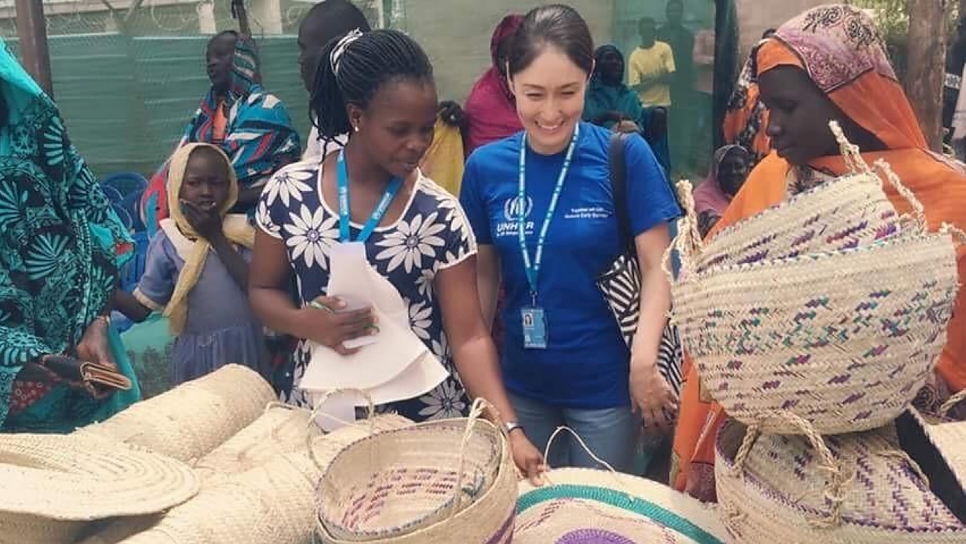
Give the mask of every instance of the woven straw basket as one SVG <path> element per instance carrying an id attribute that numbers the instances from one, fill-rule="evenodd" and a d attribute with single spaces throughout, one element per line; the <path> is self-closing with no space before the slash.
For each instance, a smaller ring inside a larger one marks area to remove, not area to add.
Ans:
<path id="1" fill-rule="evenodd" d="M 749 444 L 745 427 L 731 420 L 718 435 L 715 471 L 718 499 L 727 523 L 737 542 L 745 544 L 883 544 L 949 544 L 966 542 L 966 528 L 930 490 L 917 467 L 900 448 L 894 425 L 868 432 L 826 438 L 828 450 L 814 449 L 821 446 L 802 436 L 762 435 Z"/>
<path id="2" fill-rule="evenodd" d="M 159 512 L 186 501 L 199 492 L 199 480 L 191 469 L 179 461 L 93 437 L 66 435 L 0 434 L 0 481 L 4 490 L 0 495 L 0 543 L 36 544 L 73 542 L 89 521 L 112 517 L 144 515 Z"/>
<path id="3" fill-rule="evenodd" d="M 81 429 L 76 433 L 88 433 L 109 437 L 122 442 L 142 447 L 184 461 L 196 460 L 209 453 L 255 420 L 276 397 L 270 385 L 260 376 L 249 368 L 238 365 L 227 365 L 209 375 L 182 385 L 154 398 L 135 404 L 104 422 Z"/>
<path id="4" fill-rule="evenodd" d="M 748 264 L 766 259 L 780 259 L 816 252 L 834 251 L 867 245 L 900 232 L 900 217 L 882 188 L 882 178 L 886 179 L 900 194 L 909 198 L 910 193 L 898 182 L 897 178 L 883 162 L 877 165 L 882 171 L 882 176 L 877 175 L 863 160 L 857 147 L 848 142 L 837 123 L 831 122 L 830 127 L 839 141 L 842 154 L 850 166 L 851 173 L 793 196 L 781 203 L 721 230 L 707 241 L 692 265 L 698 273 L 715 266 Z M 913 197 L 909 202 L 918 215 L 923 213 Z"/>
<path id="5" fill-rule="evenodd" d="M 566 468 L 552 470 L 546 474 L 547 485 L 537 488 L 525 482 L 520 483 L 520 497 L 518 502 L 516 527 L 513 538 L 513 544 L 580 543 L 586 542 L 611 543 L 724 544 L 732 540 L 714 510 L 687 496 L 662 485 L 629 475 L 599 470 Z"/>
<path id="6" fill-rule="evenodd" d="M 966 422 L 950 420 L 945 417 L 950 410 L 966 398 L 966 391 L 962 391 L 947 402 L 936 415 L 921 413 L 912 408 L 897 420 L 897 429 L 901 445 L 919 465 L 931 483 L 931 489 L 962 522 L 966 524 Z"/>
<path id="7" fill-rule="evenodd" d="M 172 510 L 147 528 L 137 522 L 116 522 L 80 544 L 213 544 L 218 543 L 247 544 L 306 544 L 312 540 L 316 522 L 316 483 L 333 458 L 348 445 L 372 433 L 408 427 L 413 422 L 396 415 L 376 416 L 370 420 L 345 427 L 326 435 L 315 435 L 310 438 L 314 458 L 308 454 L 305 434 L 308 416 L 299 427 L 293 424 L 293 418 L 281 418 L 276 437 L 300 435 L 297 439 L 278 443 L 279 450 L 273 446 L 252 448 L 248 439 L 260 436 L 271 436 L 268 421 L 281 412 L 270 408 L 263 417 L 205 459 L 206 464 L 215 459 L 228 462 L 231 470 L 255 461 L 260 464 L 242 472 L 209 475 L 200 494 L 192 500 Z M 244 452 L 246 456 L 243 464 L 232 463 L 232 452 Z M 302 410 L 293 410 L 292 414 L 303 416 Z"/>
<path id="8" fill-rule="evenodd" d="M 481 417 L 484 403 L 477 400 L 469 418 L 436 421 L 418 424 L 408 428 L 380 433 L 360 440 L 339 453 L 319 482 L 317 541 L 323 544 L 341 544 L 349 542 L 408 544 L 452 543 L 455 536 L 465 542 L 503 544 L 511 539 L 517 490 L 516 475 L 505 432 Z"/>

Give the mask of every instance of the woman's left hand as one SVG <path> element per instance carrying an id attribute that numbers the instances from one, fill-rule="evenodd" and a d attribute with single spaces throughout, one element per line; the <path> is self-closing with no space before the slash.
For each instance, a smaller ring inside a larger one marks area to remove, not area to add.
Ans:
<path id="1" fill-rule="evenodd" d="M 632 408 L 643 416 L 646 423 L 666 431 L 671 430 L 678 408 L 678 397 L 661 374 L 656 363 L 645 363 L 632 360 L 629 384 L 632 404 Z"/>
<path id="2" fill-rule="evenodd" d="M 523 475 L 529 480 L 532 485 L 539 486 L 543 484 L 542 473 L 548 470 L 543 456 L 526 436 L 521 428 L 510 433 L 510 445 L 514 462 Z"/>
<path id="3" fill-rule="evenodd" d="M 106 319 L 101 318 L 97 318 L 88 326 L 76 348 L 77 357 L 81 360 L 107 365 L 116 369 L 116 363 L 110 350 L 108 336 L 108 329 L 109 325 Z"/>
<path id="4" fill-rule="evenodd" d="M 222 233 L 223 224 L 223 220 L 217 208 L 205 209 L 191 202 L 182 200 L 181 203 L 182 212 L 189 224 L 195 231 L 200 236 L 206 240 L 210 241 L 215 237 Z"/>

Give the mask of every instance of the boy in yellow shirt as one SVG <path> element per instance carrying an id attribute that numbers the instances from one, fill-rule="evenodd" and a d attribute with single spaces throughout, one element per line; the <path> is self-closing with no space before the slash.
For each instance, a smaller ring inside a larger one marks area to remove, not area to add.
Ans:
<path id="1" fill-rule="evenodd" d="M 672 50 L 669 44 L 656 40 L 657 32 L 656 20 L 649 17 L 644 17 L 639 22 L 639 31 L 641 39 L 641 45 L 629 57 L 629 86 L 638 92 L 643 105 L 647 108 L 660 106 L 667 108 L 671 106 L 670 84 L 675 72 L 675 64 Z"/>

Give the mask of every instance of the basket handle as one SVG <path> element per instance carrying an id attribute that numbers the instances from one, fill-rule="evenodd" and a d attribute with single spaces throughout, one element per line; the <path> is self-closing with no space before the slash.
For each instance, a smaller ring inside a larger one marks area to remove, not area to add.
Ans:
<path id="1" fill-rule="evenodd" d="M 325 392 L 317 401 L 310 415 L 308 426 L 309 431 L 313 427 L 317 427 L 316 422 L 317 417 L 322 415 L 339 423 L 350 425 L 353 423 L 348 422 L 327 414 L 323 414 L 323 409 L 326 402 L 335 395 L 345 393 L 355 393 L 361 395 L 367 402 L 367 416 L 366 420 L 369 424 L 369 431 L 371 435 L 375 430 L 375 406 L 372 397 L 364 390 L 356 388 L 340 388 Z M 306 432 L 306 443 L 310 457 L 317 468 L 321 471 L 325 470 L 316 455 L 312 443 L 313 438 L 312 433 Z"/>
<path id="2" fill-rule="evenodd" d="M 683 214 L 678 223 L 678 233 L 664 253 L 661 266 L 663 271 L 670 281 L 676 281 L 671 268 L 671 260 L 672 252 L 677 249 L 683 270 L 691 270 L 693 259 L 698 257 L 703 246 L 695 210 L 695 204 L 692 192 L 693 187 L 689 180 L 681 180 L 675 185 L 678 196 L 678 200 L 681 205 Z"/>
<path id="3" fill-rule="evenodd" d="M 951 410 L 966 399 L 966 389 L 965 389 L 953 395 L 944 403 L 943 403 L 939 409 L 939 415 L 943 417 L 947 416 Z"/>
<path id="4" fill-rule="evenodd" d="M 877 169 L 881 171 L 887 181 L 899 194 L 903 198 L 908 202 L 921 229 L 926 231 L 927 223 L 924 207 L 912 191 L 905 186 L 892 168 L 890 164 L 883 159 L 879 159 L 874 164 Z"/>
<path id="5" fill-rule="evenodd" d="M 603 466 L 610 475 L 614 477 L 615 485 L 626 494 L 629 501 L 633 502 L 636 498 L 618 477 L 619 472 L 611 465 L 597 455 L 586 443 L 579 434 L 573 428 L 566 426 L 558 426 L 551 435 L 544 450 L 544 460 L 549 459 L 550 450 L 556 439 L 566 433 L 575 438 L 580 447 L 596 462 Z M 554 485 L 550 477 L 552 470 L 552 466 L 551 469 L 543 475 L 545 481 L 551 485 Z"/>
<path id="6" fill-rule="evenodd" d="M 861 155 L 861 151 L 859 147 L 848 140 L 845 135 L 843 130 L 837 121 L 833 120 L 829 122 L 829 127 L 835 138 L 839 146 L 841 154 L 849 171 L 853 174 L 864 174 L 871 173 L 872 170 Z"/>
<path id="7" fill-rule="evenodd" d="M 482 397 L 478 397 L 472 403 L 461 442 L 456 484 L 454 488 L 454 499 L 452 503 L 451 518 L 459 512 L 459 496 L 462 491 L 466 458 L 466 453 L 474 429 L 486 411 L 490 412 L 498 423 L 502 421 L 500 413 L 494 405 Z M 501 454 L 501 463 L 509 446 L 509 435 L 504 425 L 497 424 L 504 441 L 504 450 Z"/>
<path id="8" fill-rule="evenodd" d="M 775 411 L 766 414 L 760 418 L 758 423 L 748 427 L 740 447 L 736 455 L 733 470 L 743 479 L 745 471 L 744 466 L 755 443 L 761 434 L 762 423 L 771 420 L 778 420 L 799 429 L 801 433 L 810 443 L 820 457 L 820 469 L 828 473 L 828 478 L 825 488 L 824 495 L 832 504 L 832 512 L 830 516 L 822 518 L 809 520 L 810 524 L 818 528 L 827 529 L 833 529 L 840 526 L 842 521 L 841 509 L 845 499 L 842 489 L 854 478 L 854 474 L 846 476 L 822 437 L 807 420 L 788 411 Z"/>

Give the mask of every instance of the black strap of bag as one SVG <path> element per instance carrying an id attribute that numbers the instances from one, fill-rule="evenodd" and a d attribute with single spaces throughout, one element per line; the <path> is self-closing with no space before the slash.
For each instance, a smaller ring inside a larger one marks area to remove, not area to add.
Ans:
<path id="1" fill-rule="evenodd" d="M 610 136 L 608 151 L 608 158 L 615 213 L 618 223 L 618 229 L 621 242 L 621 247 L 632 255 L 636 256 L 636 247 L 632 234 L 627 202 L 627 172 L 625 156 L 625 150 L 627 135 L 623 133 L 617 132 Z"/>

